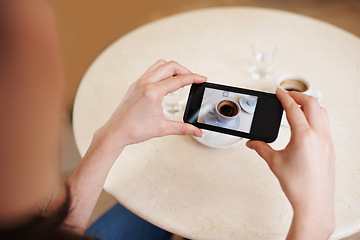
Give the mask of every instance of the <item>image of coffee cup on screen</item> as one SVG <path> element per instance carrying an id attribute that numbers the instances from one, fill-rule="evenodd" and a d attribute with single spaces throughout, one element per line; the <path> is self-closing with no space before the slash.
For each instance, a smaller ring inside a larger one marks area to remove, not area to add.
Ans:
<path id="1" fill-rule="evenodd" d="M 250 132 L 255 110 L 257 102 L 257 96 L 248 95 L 232 92 L 209 88 L 205 88 L 205 89 L 198 117 L 198 122 L 210 125 L 248 133 Z"/>

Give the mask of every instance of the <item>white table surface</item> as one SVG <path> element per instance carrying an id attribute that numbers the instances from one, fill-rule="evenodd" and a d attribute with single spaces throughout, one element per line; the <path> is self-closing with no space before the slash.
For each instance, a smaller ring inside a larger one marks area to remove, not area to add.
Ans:
<path id="1" fill-rule="evenodd" d="M 175 60 L 197 73 L 208 76 L 208 81 L 259 90 L 268 90 L 275 86 L 276 78 L 285 73 L 294 73 L 307 78 L 323 95 L 321 104 L 328 109 L 337 158 L 336 168 L 336 215 L 337 229 L 333 236 L 334 239 L 350 235 L 360 230 L 360 161 L 359 157 L 360 141 L 360 39 L 336 27 L 307 17 L 280 11 L 255 8 L 232 7 L 198 10 L 169 17 L 143 26 L 122 37 L 105 50 L 94 62 L 82 80 L 75 102 L 73 119 L 76 142 L 81 154 L 85 154 L 95 130 L 106 121 L 122 98 L 130 84 L 136 80 L 156 59 Z M 104 188 L 126 207 L 143 218 L 171 232 L 194 239 L 284 239 L 291 222 L 292 210 L 276 179 L 262 159 L 254 152 L 246 148 L 243 142 L 235 147 L 226 149 L 211 149 L 196 142 L 191 136 L 168 136 L 127 147 L 113 166 Z M 278 44 L 278 51 L 274 59 L 272 72 L 267 80 L 254 81 L 249 74 L 251 59 L 250 43 L 257 38 L 270 39 Z M 276 148 L 283 148 L 289 140 L 290 132 L 287 127 L 283 127 L 276 142 L 271 145 Z"/>

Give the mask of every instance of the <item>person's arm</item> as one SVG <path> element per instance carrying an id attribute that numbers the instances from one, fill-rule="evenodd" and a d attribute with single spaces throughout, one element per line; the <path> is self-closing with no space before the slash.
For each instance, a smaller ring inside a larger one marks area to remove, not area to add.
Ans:
<path id="1" fill-rule="evenodd" d="M 287 238 L 289 240 L 301 240 L 305 239 L 318 240 L 324 240 L 329 238 L 335 229 L 334 196 L 335 186 L 335 155 L 330 133 L 328 117 L 325 109 L 319 106 L 318 102 L 315 98 L 296 92 L 287 93 L 279 88 L 276 93 L 278 98 L 281 102 L 284 109 L 291 128 L 291 138 L 289 143 L 284 150 L 277 151 L 273 150 L 269 145 L 263 142 L 255 141 L 249 141 L 247 144 L 248 147 L 255 150 L 268 164 L 270 168 L 278 179 L 283 190 L 290 202 L 294 211 L 293 220 Z"/>
<path id="2" fill-rule="evenodd" d="M 164 96 L 184 86 L 194 83 L 204 82 L 206 78 L 192 73 L 182 66 L 175 62 L 166 62 L 160 59 L 142 76 L 131 86 L 118 107 L 108 121 L 95 133 L 91 144 L 80 164 L 73 174 L 67 182 L 70 189 L 71 199 L 71 210 L 70 214 L 66 220 L 65 225 L 70 226 L 76 233 L 82 233 L 85 229 L 103 186 L 109 170 L 124 148 L 128 145 L 145 141 L 151 138 L 169 135 L 189 135 L 202 136 L 201 130 L 189 124 L 182 123 L 168 120 L 164 115 L 161 103 Z M 57 206 L 64 198 L 66 192 L 64 189 L 52 207 L 52 209 Z"/>

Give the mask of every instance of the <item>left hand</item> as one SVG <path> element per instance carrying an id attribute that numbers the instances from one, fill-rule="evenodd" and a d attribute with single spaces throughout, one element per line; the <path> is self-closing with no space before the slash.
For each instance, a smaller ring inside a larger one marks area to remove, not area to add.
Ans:
<path id="1" fill-rule="evenodd" d="M 187 135 L 202 136 L 201 130 L 194 126 L 189 124 L 168 120 L 163 113 L 162 102 L 163 98 L 169 93 L 173 92 L 184 86 L 194 83 L 201 83 L 206 81 L 206 77 L 195 74 L 179 64 L 173 61 L 167 62 L 163 60 L 159 60 L 152 66 L 135 82 L 130 87 L 119 105 L 105 125 L 97 131 L 97 135 L 101 135 L 101 140 L 107 144 L 112 150 L 117 151 L 128 145 L 142 142 L 155 137 L 159 137 L 167 135 Z"/>

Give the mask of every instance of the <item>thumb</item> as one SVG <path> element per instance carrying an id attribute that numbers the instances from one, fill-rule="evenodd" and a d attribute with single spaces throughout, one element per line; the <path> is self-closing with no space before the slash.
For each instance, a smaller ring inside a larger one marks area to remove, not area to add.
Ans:
<path id="1" fill-rule="evenodd" d="M 192 135 L 197 137 L 201 137 L 202 135 L 202 131 L 198 128 L 190 124 L 174 121 L 169 121 L 169 126 L 167 134 L 170 135 Z"/>
<path id="2" fill-rule="evenodd" d="M 249 140 L 246 144 L 247 147 L 256 151 L 259 155 L 261 157 L 270 165 L 270 162 L 273 158 L 275 152 L 267 143 L 260 141 Z"/>

